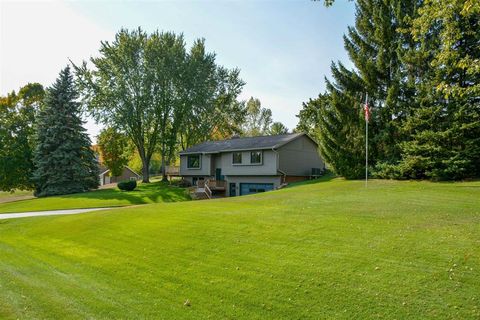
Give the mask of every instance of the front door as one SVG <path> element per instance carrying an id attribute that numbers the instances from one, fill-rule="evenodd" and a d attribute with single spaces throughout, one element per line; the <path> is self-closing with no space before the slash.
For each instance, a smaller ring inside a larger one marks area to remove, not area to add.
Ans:
<path id="1" fill-rule="evenodd" d="M 221 168 L 216 168 L 215 177 L 216 180 L 223 180 L 223 178 L 221 174 Z"/>
<path id="2" fill-rule="evenodd" d="M 229 186 L 229 193 L 230 197 L 236 196 L 236 183 L 230 183 Z"/>

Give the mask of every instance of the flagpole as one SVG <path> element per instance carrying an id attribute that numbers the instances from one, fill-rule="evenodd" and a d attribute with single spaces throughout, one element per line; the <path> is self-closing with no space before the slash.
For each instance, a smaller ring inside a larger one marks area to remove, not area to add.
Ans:
<path id="1" fill-rule="evenodd" d="M 365 163 L 365 187 L 369 186 L 368 185 L 368 125 L 369 121 L 367 114 L 369 111 L 367 108 L 368 104 L 368 93 L 366 93 L 365 106 L 365 112 L 366 130 L 366 139 L 365 148 L 366 152 Z"/>

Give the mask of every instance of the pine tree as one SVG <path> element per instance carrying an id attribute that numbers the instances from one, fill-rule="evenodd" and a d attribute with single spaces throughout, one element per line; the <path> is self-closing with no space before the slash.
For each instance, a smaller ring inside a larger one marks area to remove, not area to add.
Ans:
<path id="1" fill-rule="evenodd" d="M 414 178 L 455 179 L 479 176 L 480 172 L 480 38 L 480 3 L 473 1 L 441 0 L 428 2 L 420 10 L 420 16 L 414 21 L 412 33 L 419 42 L 420 46 L 417 55 L 424 58 L 417 64 L 430 66 L 418 86 L 419 90 L 418 98 L 422 105 L 411 115 L 404 128 L 412 138 L 402 144 L 403 157 L 398 167 L 401 175 Z"/>
<path id="2" fill-rule="evenodd" d="M 348 29 L 348 34 L 344 36 L 345 48 L 355 68 L 349 71 L 342 63 L 332 64 L 331 68 L 333 80 L 327 80 L 328 105 L 322 102 L 319 114 L 319 135 L 322 154 L 338 174 L 351 178 L 363 176 L 364 168 L 365 123 L 362 109 L 366 93 L 369 98 L 369 106 L 374 110 L 369 123 L 370 137 L 370 154 L 371 164 L 383 162 L 394 163 L 400 159 L 400 142 L 403 138 L 401 128 L 402 124 L 408 114 L 407 110 L 411 107 L 410 97 L 414 94 L 407 85 L 411 70 L 404 64 L 403 57 L 415 44 L 408 32 L 400 32 L 408 27 L 411 19 L 416 13 L 417 1 L 402 1 L 358 0 L 356 4 L 356 15 L 355 26 Z"/>
<path id="3" fill-rule="evenodd" d="M 53 86 L 48 90 L 44 108 L 40 112 L 37 123 L 37 146 L 34 158 L 35 170 L 33 179 L 35 183 L 35 195 L 39 197 L 83 192 L 93 188 L 97 188 L 99 183 L 97 163 L 91 146 L 91 142 L 82 121 L 80 113 L 80 104 L 76 101 L 78 96 L 73 83 L 73 77 L 68 66 L 60 72 L 60 74 Z"/>

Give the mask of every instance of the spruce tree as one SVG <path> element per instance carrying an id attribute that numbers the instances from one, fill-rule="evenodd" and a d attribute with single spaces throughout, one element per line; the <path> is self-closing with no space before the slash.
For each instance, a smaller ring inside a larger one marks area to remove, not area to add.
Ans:
<path id="1" fill-rule="evenodd" d="M 35 170 L 33 179 L 35 183 L 35 195 L 39 197 L 83 192 L 93 188 L 97 188 L 99 183 L 97 163 L 91 146 L 91 142 L 81 119 L 80 105 L 77 101 L 78 96 L 69 67 L 68 66 L 60 72 L 55 83 L 48 90 L 44 107 L 40 112 L 37 123 L 37 146 L 34 158 Z"/>
<path id="2" fill-rule="evenodd" d="M 480 3 L 471 1 L 447 0 L 426 3 L 420 10 L 420 15 L 413 23 L 412 33 L 419 42 L 418 56 L 423 58 L 417 64 L 418 70 L 423 65 L 429 66 L 418 85 L 421 107 L 416 109 L 405 124 L 404 129 L 411 138 L 402 144 L 403 157 L 397 169 L 402 176 L 413 178 L 453 179 L 480 176 L 480 31 Z"/>
<path id="3" fill-rule="evenodd" d="M 406 67 L 403 57 L 415 44 L 410 34 L 401 30 L 408 29 L 411 19 L 416 13 L 417 1 L 402 1 L 358 0 L 356 4 L 356 18 L 354 27 L 349 27 L 348 32 L 344 37 L 345 48 L 355 68 L 349 71 L 342 63 L 332 64 L 332 80 L 327 80 L 328 106 L 320 102 L 319 135 L 322 154 L 337 173 L 348 178 L 358 178 L 364 174 L 365 144 L 365 124 L 363 112 L 363 105 L 367 93 L 369 98 L 368 104 L 373 110 L 369 125 L 370 135 L 370 154 L 371 164 L 383 162 L 394 163 L 400 159 L 400 143 L 403 139 L 401 130 L 402 124 L 408 114 L 407 109 L 412 107 L 410 98 L 415 94 L 408 87 L 411 70 Z"/>

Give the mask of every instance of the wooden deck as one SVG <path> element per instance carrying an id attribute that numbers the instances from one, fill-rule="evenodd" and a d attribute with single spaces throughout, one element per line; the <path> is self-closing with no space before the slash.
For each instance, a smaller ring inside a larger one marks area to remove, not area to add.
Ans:
<path id="1" fill-rule="evenodd" d="M 226 181 L 220 180 L 212 180 L 209 179 L 205 180 L 201 180 L 197 181 L 197 187 L 196 192 L 199 193 L 204 193 L 209 199 L 219 197 L 224 197 L 225 195 L 226 188 L 227 184 Z"/>
<path id="2" fill-rule="evenodd" d="M 221 191 L 225 191 L 226 189 L 226 181 L 220 180 L 207 180 L 206 183 L 211 190 Z"/>

